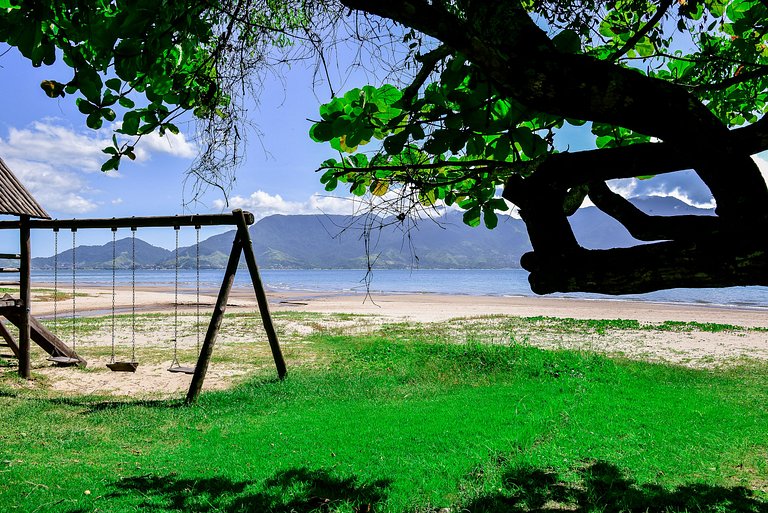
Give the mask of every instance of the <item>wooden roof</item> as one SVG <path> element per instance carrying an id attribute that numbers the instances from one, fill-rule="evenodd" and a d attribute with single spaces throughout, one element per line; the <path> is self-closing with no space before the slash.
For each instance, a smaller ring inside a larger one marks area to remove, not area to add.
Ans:
<path id="1" fill-rule="evenodd" d="M 37 202 L 11 171 L 2 159 L 0 159 L 0 214 L 17 215 L 26 215 L 35 218 L 51 219 L 47 213 Z"/>

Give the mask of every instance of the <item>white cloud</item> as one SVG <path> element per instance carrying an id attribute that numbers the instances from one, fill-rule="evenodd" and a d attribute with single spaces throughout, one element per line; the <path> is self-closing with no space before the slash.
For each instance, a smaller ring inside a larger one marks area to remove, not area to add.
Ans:
<path id="1" fill-rule="evenodd" d="M 762 175 L 764 180 L 768 183 L 768 152 L 764 152 L 764 153 L 757 155 L 752 156 L 752 157 L 756 164 Z"/>
<path id="2" fill-rule="evenodd" d="M 649 179 L 641 180 L 635 178 L 611 180 L 607 182 L 610 189 L 625 198 L 644 197 L 672 197 L 696 208 L 709 209 L 715 207 L 715 201 L 708 189 L 693 171 L 689 171 L 660 175 Z"/>
<path id="3" fill-rule="evenodd" d="M 100 150 L 110 144 L 109 138 L 99 131 L 86 134 L 77 133 L 69 128 L 48 122 L 34 122 L 30 126 L 21 129 L 10 127 L 7 139 L 0 139 L 0 156 L 7 160 L 12 159 L 29 162 L 46 163 L 58 168 L 63 167 L 92 172 L 99 171 L 107 156 Z"/>
<path id="4" fill-rule="evenodd" d="M 316 214 L 321 213 L 330 214 L 353 215 L 360 206 L 360 202 L 356 199 L 333 196 L 314 194 L 305 201 L 288 201 L 278 194 L 274 195 L 258 190 L 247 197 L 239 196 L 230 197 L 228 206 L 223 200 L 214 200 L 214 207 L 218 209 L 233 208 L 238 208 L 252 212 L 257 220 L 275 214 Z"/>
<path id="5" fill-rule="evenodd" d="M 111 129 L 77 131 L 54 118 L 35 122 L 24 128 L 10 127 L 6 138 L 0 138 L 0 155 L 43 207 L 54 207 L 57 212 L 72 214 L 83 214 L 94 210 L 98 205 L 94 199 L 98 191 L 89 187 L 86 175 L 90 173 L 100 173 L 101 165 L 109 158 L 101 149 L 111 145 Z M 193 158 L 196 154 L 195 148 L 183 136 L 168 133 L 164 138 L 154 133 L 144 137 L 136 148 L 137 162 L 148 162 L 155 154 L 165 154 L 181 158 Z M 118 178 L 120 173 L 110 172 L 106 176 Z M 123 199 L 117 198 L 108 201 L 118 205 Z"/>
<path id="6" fill-rule="evenodd" d="M 46 163 L 13 158 L 8 158 L 4 161 L 40 204 L 45 208 L 55 207 L 57 211 L 72 214 L 83 214 L 93 210 L 98 206 L 95 202 L 87 197 L 91 190 L 80 176 L 76 174 Z"/>
<path id="7" fill-rule="evenodd" d="M 167 132 L 162 138 L 158 133 L 154 132 L 144 136 L 136 148 L 137 160 L 148 159 L 151 153 L 164 153 L 175 157 L 191 159 L 197 155 L 198 151 L 195 145 L 186 140 L 184 134 L 174 134 Z"/>

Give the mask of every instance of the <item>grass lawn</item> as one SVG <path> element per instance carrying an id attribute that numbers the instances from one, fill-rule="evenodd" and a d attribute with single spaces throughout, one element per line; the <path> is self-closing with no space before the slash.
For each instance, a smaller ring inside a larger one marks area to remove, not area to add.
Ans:
<path id="1" fill-rule="evenodd" d="M 768 512 L 768 364 L 743 362 L 739 367 L 699 370 L 611 358 L 586 352 L 542 350 L 513 341 L 504 344 L 448 343 L 428 330 L 410 326 L 391 327 L 354 336 L 330 332 L 307 335 L 301 344 L 314 356 L 297 365 L 289 360 L 289 379 L 279 383 L 268 370 L 230 391 L 204 393 L 197 406 L 185 407 L 175 400 L 137 401 L 87 397 L 57 397 L 49 391 L 20 388 L 8 367 L 0 383 L 0 512 L 168 511 L 215 512 L 421 512 Z"/>

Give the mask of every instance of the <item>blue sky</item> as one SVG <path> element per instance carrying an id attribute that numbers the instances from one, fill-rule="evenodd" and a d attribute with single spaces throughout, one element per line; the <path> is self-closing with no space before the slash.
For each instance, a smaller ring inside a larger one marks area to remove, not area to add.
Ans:
<path id="1" fill-rule="evenodd" d="M 136 162 L 123 161 L 119 173 L 102 173 L 99 168 L 105 156 L 101 151 L 111 136 L 109 128 L 96 132 L 86 128 L 84 118 L 77 110 L 73 97 L 53 100 L 46 97 L 39 85 L 45 79 L 69 80 L 72 71 L 62 66 L 34 68 L 13 49 L 0 57 L 0 145 L 0 155 L 53 218 L 133 216 L 226 212 L 236 207 L 251 211 L 259 218 L 272 214 L 353 213 L 354 206 L 343 190 L 330 194 L 324 191 L 315 170 L 320 162 L 334 154 L 329 146 L 312 142 L 308 137 L 309 119 L 316 119 L 319 105 L 331 97 L 328 88 L 321 85 L 313 87 L 313 68 L 300 63 L 285 71 L 283 79 L 268 77 L 258 104 L 251 107 L 249 116 L 261 133 L 249 135 L 245 164 L 238 172 L 226 206 L 222 192 L 211 189 L 195 203 L 187 204 L 192 194 L 184 179 L 197 151 L 191 136 L 194 131 L 194 123 L 181 124 L 182 135 L 163 138 L 155 136 L 143 140 L 138 148 Z M 651 195 L 674 196 L 694 205 L 712 205 L 709 190 L 690 172 L 681 172 L 643 181 L 632 180 L 616 181 L 612 187 L 628 196 Z M 592 139 L 586 127 L 568 131 L 560 140 L 560 147 L 575 150 L 588 147 Z M 174 241 L 173 230 L 144 230 L 139 236 L 148 242 L 171 249 Z M 51 255 L 53 247 L 51 234 L 36 230 L 33 240 L 35 257 Z M 103 244 L 111 238 L 109 231 L 90 230 L 78 232 L 78 242 L 84 244 Z M 346 76 L 343 70 L 335 79 L 334 90 L 341 91 L 367 83 L 365 77 L 358 75 Z M 194 243 L 193 228 L 181 232 L 181 245 Z M 768 173 L 767 156 L 757 160 L 764 173 Z M 224 229 L 204 229 L 203 239 Z M 2 244 L 10 249 L 16 242 L 12 239 Z"/>
<path id="2" fill-rule="evenodd" d="M 316 119 L 319 104 L 331 96 L 327 88 L 313 87 L 313 69 L 294 65 L 282 81 L 274 77 L 267 81 L 259 105 L 252 106 L 251 115 L 260 133 L 251 133 L 244 163 L 229 195 L 229 206 L 220 190 L 211 189 L 196 202 L 188 203 L 193 193 L 184 179 L 197 151 L 193 141 L 194 123 L 181 123 L 182 136 L 144 138 L 137 148 L 137 161 L 122 161 L 119 173 L 102 173 L 99 168 L 105 156 L 101 151 L 111 136 L 109 128 L 96 132 L 85 127 L 84 118 L 77 110 L 73 96 L 55 100 L 46 97 L 39 85 L 45 79 L 69 80 L 71 71 L 64 67 L 34 68 L 13 50 L 0 57 L 0 72 L 4 78 L 0 84 L 0 155 L 53 218 L 132 216 L 227 212 L 233 208 L 252 210 L 258 218 L 275 213 L 351 213 L 353 207 L 343 194 L 331 195 L 324 191 L 314 170 L 334 152 L 329 147 L 312 142 L 308 137 L 309 119 Z M 145 231 L 141 236 L 144 240 L 165 247 L 173 246 L 173 232 Z M 112 235 L 89 229 L 78 234 L 78 240 L 84 243 L 105 243 Z M 35 237 L 40 239 L 36 255 L 51 253 L 50 237 Z M 194 242 L 194 231 L 182 230 L 182 245 Z M 224 229 L 204 229 L 203 238 Z"/>

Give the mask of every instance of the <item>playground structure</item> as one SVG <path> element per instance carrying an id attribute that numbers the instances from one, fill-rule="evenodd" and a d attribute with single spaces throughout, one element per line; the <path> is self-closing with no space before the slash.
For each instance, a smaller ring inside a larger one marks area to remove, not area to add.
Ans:
<path id="1" fill-rule="evenodd" d="M 178 230 L 185 226 L 193 226 L 199 231 L 200 226 L 215 226 L 230 225 L 235 227 L 236 233 L 211 318 L 194 367 L 181 367 L 176 359 L 176 339 L 174 334 L 174 363 L 168 371 L 193 374 L 186 398 L 187 403 L 195 402 L 201 390 L 241 257 L 244 257 L 254 290 L 261 317 L 279 377 L 283 379 L 287 372 L 278 339 L 273 325 L 265 292 L 258 269 L 248 228 L 255 221 L 252 214 L 238 209 L 229 214 L 222 214 L 57 220 L 51 219 L 7 167 L 0 159 L 0 214 L 18 216 L 18 220 L 0 222 L 0 230 L 19 230 L 20 253 L 0 253 L 0 259 L 19 260 L 19 267 L 0 267 L 0 273 L 19 273 L 19 282 L 0 284 L 19 286 L 19 298 L 7 294 L 0 298 L 0 315 L 19 329 L 18 341 L 15 340 L 5 325 L 0 320 L 0 337 L 19 360 L 19 375 L 26 380 L 31 378 L 31 342 L 35 343 L 51 356 L 49 360 L 57 364 L 85 366 L 88 362 L 75 352 L 73 331 L 73 348 L 67 345 L 32 315 L 31 286 L 31 254 L 30 235 L 32 229 L 71 230 L 73 234 L 80 229 L 112 229 L 114 253 L 114 232 L 119 228 L 130 228 L 135 237 L 137 228 L 154 227 L 173 227 L 176 232 L 176 294 L 175 313 L 178 307 Z M 113 357 L 109 367 L 113 371 L 135 371 L 137 362 L 114 362 L 114 338 Z M 73 261 L 73 290 L 75 285 Z M 135 298 L 132 305 L 135 314 Z"/>

